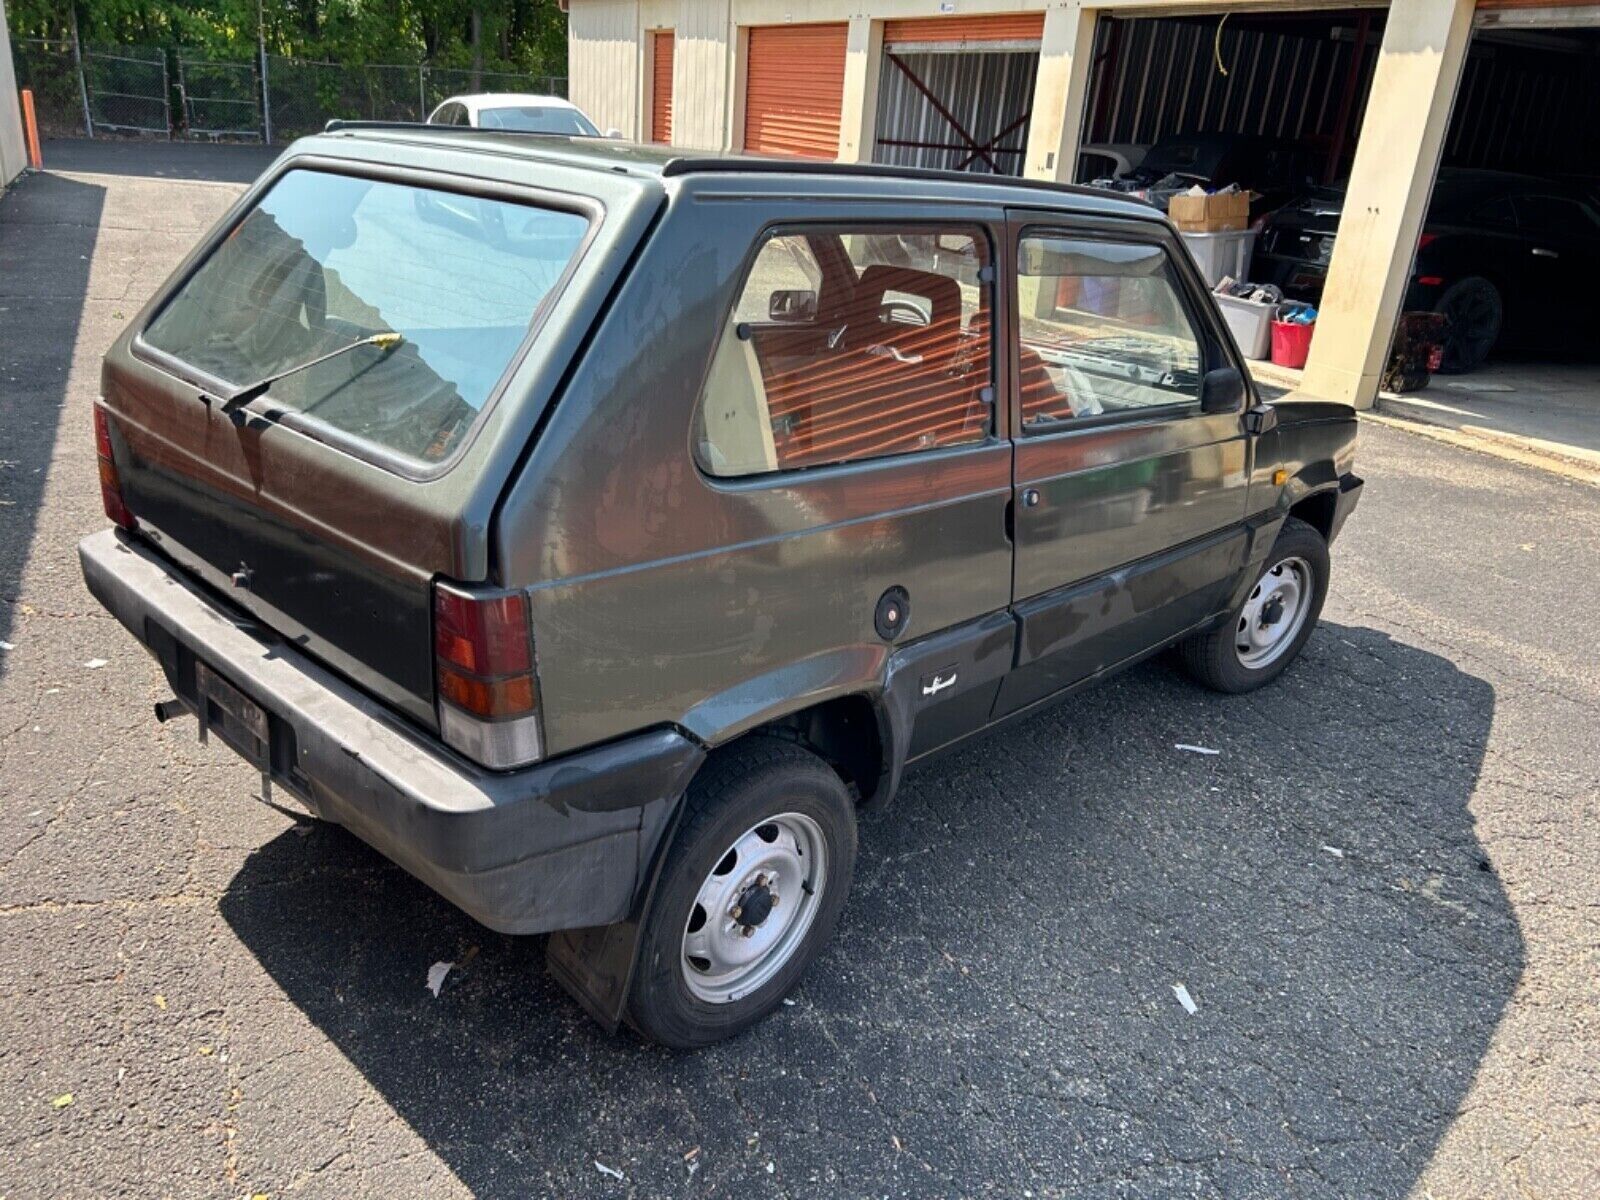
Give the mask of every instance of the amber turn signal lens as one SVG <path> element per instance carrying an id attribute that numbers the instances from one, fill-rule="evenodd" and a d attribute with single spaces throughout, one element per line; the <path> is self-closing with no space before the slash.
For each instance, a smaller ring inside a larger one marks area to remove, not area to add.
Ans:
<path id="1" fill-rule="evenodd" d="M 524 675 L 493 681 L 470 677 L 440 663 L 439 668 L 439 693 L 441 698 L 458 708 L 479 717 L 492 718 L 516 716 L 532 712 L 536 706 L 532 677 Z"/>

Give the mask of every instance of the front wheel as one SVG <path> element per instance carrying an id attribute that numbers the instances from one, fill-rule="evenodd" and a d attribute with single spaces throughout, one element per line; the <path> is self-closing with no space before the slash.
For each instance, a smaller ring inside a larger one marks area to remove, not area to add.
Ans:
<path id="1" fill-rule="evenodd" d="M 688 790 L 682 823 L 668 854 L 642 938 L 640 957 L 626 1011 L 627 1021 L 645 1037 L 680 1050 L 705 1046 L 746 1029 L 778 1006 L 829 940 L 850 887 L 857 847 L 854 801 L 838 775 L 814 753 L 774 738 L 754 738 L 714 756 Z"/>
<path id="2" fill-rule="evenodd" d="M 1181 661 L 1192 676 L 1213 690 L 1236 694 L 1255 690 L 1278 676 L 1301 651 L 1320 615 L 1328 587 L 1329 561 L 1327 543 L 1314 526 L 1290 516 L 1282 528 L 1258 580 L 1227 622 L 1212 631 L 1189 638 L 1178 647 Z"/>

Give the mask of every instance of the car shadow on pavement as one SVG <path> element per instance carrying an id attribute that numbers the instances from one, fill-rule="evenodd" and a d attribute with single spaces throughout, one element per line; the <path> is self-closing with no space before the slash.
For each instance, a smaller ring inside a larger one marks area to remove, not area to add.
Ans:
<path id="1" fill-rule="evenodd" d="M 915 772 L 890 810 L 865 822 L 856 884 L 837 938 L 788 1006 L 746 1036 L 697 1054 L 676 1055 L 595 1029 L 543 972 L 541 940 L 504 938 L 480 928 L 338 829 L 278 837 L 252 854 L 222 898 L 222 916 L 278 986 L 355 1070 L 306 1057 L 306 1086 L 374 1092 L 476 1196 L 738 1194 L 1406 1196 L 1459 1108 L 1523 969 L 1524 943 L 1503 889 L 1475 836 L 1470 807 L 1494 713 L 1494 689 L 1442 658 L 1374 630 L 1323 623 L 1292 671 L 1255 696 L 1220 698 L 1189 685 L 1164 663 L 1149 664 Z M 272 1001 L 229 1047 L 238 1070 L 281 1049 L 294 1025 Z M 295 1128 L 295 1153 L 308 1161 L 350 1149 L 344 1119 Z M 240 1181 L 271 1168 L 268 1130 L 240 1127 Z M 437 1000 L 423 986 L 434 961 L 457 962 Z"/>
<path id="2" fill-rule="evenodd" d="M 13 641 L 23 572 L 34 549 L 39 514 L 51 471 L 73 456 L 56 450 L 72 361 L 88 302 L 89 275 L 105 200 L 104 187 L 41 173 L 20 181 L 0 197 L 0 641 Z M 88 427 L 74 431 L 79 443 L 76 454 L 93 459 L 93 435 Z M 0 650 L 0 675 L 5 674 L 10 651 Z"/>

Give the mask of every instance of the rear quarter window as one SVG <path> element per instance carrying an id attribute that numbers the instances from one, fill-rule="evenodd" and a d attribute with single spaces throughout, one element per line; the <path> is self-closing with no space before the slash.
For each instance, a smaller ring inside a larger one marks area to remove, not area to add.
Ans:
<path id="1" fill-rule="evenodd" d="M 460 445 L 577 256 L 589 228 L 589 218 L 573 212 L 301 168 L 281 177 L 163 307 L 142 334 L 144 344 L 238 390 L 324 355 L 336 356 L 274 382 L 258 408 L 296 411 L 362 442 L 425 465 L 441 463 Z M 335 353 L 366 337 L 392 331 L 404 339 L 391 349 L 368 346 Z"/>

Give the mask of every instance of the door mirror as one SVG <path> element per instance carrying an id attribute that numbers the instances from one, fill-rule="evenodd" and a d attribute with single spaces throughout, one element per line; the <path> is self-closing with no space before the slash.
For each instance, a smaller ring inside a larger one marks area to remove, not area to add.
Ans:
<path id="1" fill-rule="evenodd" d="M 612 127 L 607 129 L 604 137 L 614 140 L 621 140 L 625 136 L 620 128 Z"/>
<path id="2" fill-rule="evenodd" d="M 799 289 L 779 289 L 770 293 L 768 314 L 770 321 L 785 323 L 803 323 L 815 321 L 817 313 L 817 293 L 811 290 Z"/>
<path id="3" fill-rule="evenodd" d="M 1202 379 L 1200 399 L 1200 408 L 1203 413 L 1237 412 L 1242 406 L 1245 395 L 1245 385 L 1241 373 L 1234 367 L 1222 367 L 1207 372 Z"/>

